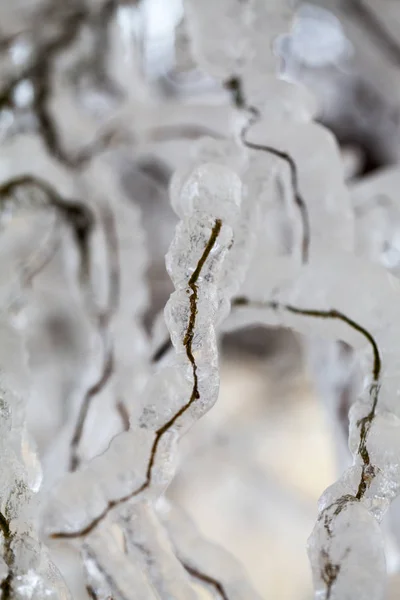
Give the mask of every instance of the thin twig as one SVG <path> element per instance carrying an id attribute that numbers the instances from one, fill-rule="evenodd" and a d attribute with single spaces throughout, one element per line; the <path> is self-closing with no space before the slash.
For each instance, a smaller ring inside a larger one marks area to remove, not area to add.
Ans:
<path id="1" fill-rule="evenodd" d="M 69 471 L 75 471 L 79 466 L 80 462 L 78 451 L 90 407 L 94 399 L 106 386 L 114 371 L 114 351 L 109 332 L 110 323 L 118 308 L 120 293 L 120 273 L 118 240 L 114 216 L 109 206 L 104 206 L 100 210 L 108 253 L 108 299 L 106 307 L 97 317 L 99 333 L 102 345 L 103 357 L 101 370 L 97 381 L 87 389 L 80 408 L 70 446 L 70 454 Z"/>
<path id="2" fill-rule="evenodd" d="M 222 600 L 229 600 L 228 596 L 222 584 L 216 579 L 193 567 L 184 561 L 182 559 L 180 562 L 184 568 L 191 576 L 208 585 L 213 587 L 219 595 Z"/>
<path id="3" fill-rule="evenodd" d="M 225 82 L 224 86 L 231 94 L 234 105 L 240 110 L 247 112 L 250 116 L 240 132 L 240 138 L 243 144 L 247 147 L 254 150 L 266 152 L 286 162 L 290 170 L 292 188 L 294 201 L 299 211 L 302 224 L 302 244 L 301 251 L 303 263 L 307 263 L 309 258 L 310 234 L 310 226 L 307 206 L 300 192 L 299 186 L 297 165 L 291 155 L 287 152 L 268 145 L 249 142 L 247 138 L 250 128 L 262 118 L 260 111 L 255 107 L 248 104 L 244 92 L 242 81 L 240 77 L 233 76 Z"/>

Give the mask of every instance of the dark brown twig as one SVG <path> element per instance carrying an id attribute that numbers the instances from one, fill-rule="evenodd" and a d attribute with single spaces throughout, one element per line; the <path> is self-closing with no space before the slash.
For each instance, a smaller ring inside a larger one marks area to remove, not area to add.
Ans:
<path id="1" fill-rule="evenodd" d="M 204 573 L 193 567 L 187 563 L 181 560 L 181 563 L 185 570 L 194 578 L 199 580 L 208 585 L 213 587 L 217 593 L 218 593 L 222 600 L 229 600 L 228 596 L 222 584 L 216 579 Z"/>
<path id="2" fill-rule="evenodd" d="M 105 355 L 101 372 L 99 378 L 86 392 L 80 408 L 73 436 L 70 445 L 70 457 L 69 470 L 74 471 L 79 467 L 80 461 L 78 454 L 78 449 L 83 433 L 86 421 L 92 401 L 104 388 L 109 380 L 113 372 L 113 358 L 111 349 L 107 349 Z"/>
<path id="3" fill-rule="evenodd" d="M 0 186 L 0 213 L 6 202 L 12 200 L 18 205 L 18 192 L 27 190 L 33 192 L 35 188 L 41 192 L 46 198 L 44 202 L 38 201 L 31 193 L 29 200 L 33 207 L 47 206 L 56 210 L 62 219 L 72 230 L 78 249 L 80 257 L 80 280 L 82 285 L 85 286 L 88 280 L 90 265 L 90 256 L 89 243 L 94 224 L 94 217 L 92 212 L 85 204 L 72 200 L 67 200 L 61 197 L 57 190 L 44 180 L 35 176 L 27 175 L 21 175 L 8 181 Z"/>
<path id="4" fill-rule="evenodd" d="M 101 212 L 103 226 L 108 252 L 108 268 L 109 272 L 108 281 L 108 299 L 106 309 L 98 315 L 98 326 L 103 348 L 103 361 L 101 371 L 98 379 L 86 392 L 80 408 L 72 439 L 70 445 L 70 456 L 69 471 L 75 471 L 80 463 L 78 452 L 79 445 L 83 434 L 85 424 L 93 399 L 104 389 L 113 373 L 114 367 L 114 353 L 112 344 L 109 338 L 109 328 L 111 320 L 118 308 L 120 292 L 120 278 L 119 257 L 118 240 L 114 216 L 111 210 L 108 206 L 103 206 Z"/>
<path id="5" fill-rule="evenodd" d="M 307 263 L 309 258 L 310 234 L 310 228 L 308 212 L 306 204 L 300 192 L 299 187 L 297 167 L 295 161 L 289 153 L 267 145 L 250 142 L 247 139 L 247 135 L 252 125 L 261 118 L 260 114 L 257 109 L 250 107 L 249 110 L 252 115 L 247 123 L 243 128 L 241 132 L 241 139 L 243 144 L 247 147 L 254 150 L 267 152 L 286 162 L 290 170 L 294 201 L 300 214 L 303 230 L 301 252 L 303 263 Z"/>
<path id="6" fill-rule="evenodd" d="M 240 133 L 240 139 L 245 146 L 251 149 L 268 153 L 286 162 L 290 170 L 292 188 L 294 201 L 299 211 L 302 224 L 303 233 L 302 246 L 302 262 L 307 264 L 309 256 L 310 236 L 310 226 L 307 206 L 300 192 L 298 178 L 298 171 L 295 161 L 289 153 L 267 145 L 249 142 L 247 136 L 252 126 L 261 119 L 260 111 L 255 107 L 248 105 L 244 93 L 242 81 L 239 77 L 231 77 L 225 84 L 225 88 L 230 91 L 234 104 L 238 109 L 246 111 L 250 116 L 247 122 L 243 127 Z"/>
<path id="7" fill-rule="evenodd" d="M 130 427 L 130 418 L 129 413 L 125 404 L 122 400 L 118 400 L 116 404 L 116 407 L 121 419 L 122 427 L 123 431 L 128 431 Z"/>
<path id="8" fill-rule="evenodd" d="M 172 343 L 170 339 L 170 338 L 164 340 L 160 345 L 154 352 L 151 358 L 151 363 L 156 363 L 160 361 L 167 353 L 171 348 L 172 350 Z"/>

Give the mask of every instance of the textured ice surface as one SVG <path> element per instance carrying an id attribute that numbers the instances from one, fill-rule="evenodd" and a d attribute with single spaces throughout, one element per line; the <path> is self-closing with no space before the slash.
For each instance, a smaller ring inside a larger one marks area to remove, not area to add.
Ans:
<path id="1" fill-rule="evenodd" d="M 4 598 L 11 597 L 37 599 L 45 597 L 67 599 L 71 597 L 57 570 L 50 561 L 46 550 L 38 540 L 38 518 L 34 496 L 40 481 L 40 473 L 34 452 L 26 442 L 24 412 L 25 396 L 18 393 L 26 391 L 21 384 L 26 378 L 26 355 L 18 334 L 3 320 L 1 327 L 3 340 L 8 337 L 7 360 L 2 356 L 2 386 L 0 392 L 0 406 L 1 434 L 0 451 L 2 458 L 2 465 L 0 487 L 0 546 L 2 550 L 1 579 L 0 589 Z"/>
<path id="2" fill-rule="evenodd" d="M 252 589 L 242 568 L 228 552 L 201 537 L 194 524 L 186 514 L 178 507 L 171 505 L 162 497 L 157 505 L 157 510 L 168 533 L 180 561 L 193 580 L 211 591 L 219 597 L 237 600 L 260 600 L 258 594 Z"/>
<path id="3" fill-rule="evenodd" d="M 399 283 L 382 269 L 351 255 L 337 252 L 323 254 L 295 273 L 293 267 L 269 277 L 270 295 L 253 301 L 238 300 L 237 312 L 253 312 L 248 320 L 291 327 L 300 332 L 330 339 L 341 339 L 354 348 L 364 376 L 363 390 L 350 412 L 350 449 L 353 454 L 353 465 L 345 472 L 340 480 L 326 491 L 320 501 L 320 515 L 309 543 L 314 579 L 321 598 L 351 598 L 354 588 L 362 598 L 383 598 L 385 586 L 385 569 L 382 536 L 377 524 L 400 490 L 399 465 L 399 407 L 398 403 L 399 385 L 397 348 L 399 313 Z M 357 280 L 357 295 L 353 295 L 351 282 Z"/>

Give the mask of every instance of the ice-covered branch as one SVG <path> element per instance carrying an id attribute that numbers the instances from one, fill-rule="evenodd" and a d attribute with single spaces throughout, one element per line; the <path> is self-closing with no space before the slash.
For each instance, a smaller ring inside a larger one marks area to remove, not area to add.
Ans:
<path id="1" fill-rule="evenodd" d="M 280 177 L 285 183 L 288 175 L 288 184 L 284 184 L 285 194 L 290 192 L 299 214 L 302 241 L 299 250 L 299 259 L 306 262 L 321 245 L 350 249 L 353 235 L 353 221 L 348 194 L 344 185 L 341 162 L 336 142 L 327 130 L 313 122 L 315 108 L 305 89 L 276 78 L 276 59 L 272 51 L 272 45 L 277 35 L 283 32 L 290 22 L 291 14 L 286 2 L 265 2 L 258 0 L 244 4 L 233 0 L 225 0 L 216 7 L 211 3 L 198 3 L 187 0 L 187 13 L 193 37 L 193 48 L 201 65 L 220 79 L 231 92 L 233 99 L 240 111 L 235 126 L 238 136 L 247 147 L 265 154 L 264 172 L 269 171 L 271 158 L 279 159 Z"/>
<path id="2" fill-rule="evenodd" d="M 220 273 L 223 261 L 232 241 L 229 223 L 233 225 L 237 218 L 241 192 L 240 180 L 227 168 L 210 165 L 202 167 L 202 179 L 196 171 L 185 183 L 179 211 L 183 219 L 179 225 L 167 259 L 167 266 L 176 290 L 166 308 L 166 315 L 173 343 L 177 351 L 177 362 L 156 374 L 144 391 L 142 409 L 137 424 L 133 423 L 129 431 L 115 438 L 106 452 L 94 460 L 80 472 L 66 476 L 53 495 L 53 500 L 47 510 L 48 532 L 55 538 L 77 538 L 86 536 L 114 509 L 131 500 L 151 497 L 165 489 L 173 473 L 173 464 L 169 455 L 173 450 L 178 435 L 212 406 L 218 394 L 218 375 L 214 327 L 222 309 L 225 314 L 225 287 L 220 287 Z M 136 462 L 132 465 L 132 456 L 136 456 Z"/>
<path id="3" fill-rule="evenodd" d="M 280 273 L 271 285 L 272 295 L 267 301 L 255 299 L 249 303 L 247 297 L 235 300 L 236 307 L 244 307 L 252 313 L 250 320 L 292 327 L 301 332 L 342 340 L 354 347 L 365 376 L 364 388 L 350 412 L 350 446 L 354 459 L 353 466 L 345 472 L 342 478 L 325 492 L 320 501 L 320 517 L 309 542 L 309 551 L 314 573 L 316 588 L 324 598 L 342 598 L 356 590 L 359 598 L 382 598 L 385 587 L 385 567 L 382 539 L 378 524 L 390 503 L 399 493 L 399 476 L 396 457 L 398 451 L 397 436 L 399 411 L 396 400 L 398 369 L 398 358 L 396 350 L 397 326 L 392 325 L 399 322 L 398 307 L 399 284 L 383 271 L 346 254 L 326 254 L 296 274 Z M 363 303 L 352 296 L 350 280 L 357 276 L 357 288 Z M 319 290 L 317 306 L 310 307 L 311 290 Z M 371 294 L 371 290 L 379 290 L 379 294 Z"/>
<path id="4" fill-rule="evenodd" d="M 69 600 L 70 595 L 59 573 L 50 560 L 47 551 L 39 542 L 37 505 L 35 497 L 41 483 L 41 471 L 25 428 L 25 411 L 26 397 L 29 391 L 29 378 L 26 365 L 26 354 L 18 332 L 5 321 L 3 312 L 1 323 L 1 334 L 3 342 L 0 359 L 1 378 L 0 405 L 0 452 L 2 465 L 0 487 L 0 552 L 2 557 L 0 583 L 1 596 L 3 600 L 27 597 L 38 600 L 44 597 Z"/>
<path id="5" fill-rule="evenodd" d="M 191 577 L 213 591 L 219 600 L 240 600 L 249 599 L 258 600 L 259 596 L 252 588 L 248 581 L 243 569 L 229 552 L 202 538 L 196 529 L 194 524 L 185 512 L 177 506 L 173 506 L 163 498 L 157 505 L 158 512 L 174 546 L 178 558 Z"/>

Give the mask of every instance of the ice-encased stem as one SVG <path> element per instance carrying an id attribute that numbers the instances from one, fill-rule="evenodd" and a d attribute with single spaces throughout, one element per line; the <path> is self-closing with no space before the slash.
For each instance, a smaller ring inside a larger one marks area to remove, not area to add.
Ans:
<path id="1" fill-rule="evenodd" d="M 198 583 L 213 591 L 218 600 L 261 600 L 248 581 L 243 568 L 233 556 L 226 550 L 209 541 L 200 535 L 191 519 L 180 507 L 170 504 L 165 498 L 161 498 L 157 506 L 158 513 L 175 549 L 176 554 L 189 575 Z"/>
<path id="2" fill-rule="evenodd" d="M 343 341 L 354 347 L 365 378 L 364 387 L 350 413 L 350 449 L 353 455 L 353 465 L 322 496 L 319 505 L 320 515 L 309 542 L 309 552 L 313 569 L 317 598 L 335 600 L 353 598 L 381 600 L 385 592 L 386 576 L 382 535 L 378 524 L 392 501 L 400 493 L 400 468 L 398 458 L 400 454 L 400 406 L 398 402 L 399 372 L 398 342 L 400 317 L 400 284 L 382 269 L 346 254 L 337 252 L 323 254 L 309 265 L 298 270 L 290 268 L 275 275 L 275 281 L 269 281 L 274 292 L 269 298 L 239 298 L 232 303 L 237 306 L 232 317 L 237 323 L 258 322 L 289 327 L 301 332 Z M 353 284 L 357 281 L 357 296 L 353 292 Z M 318 290 L 316 297 L 312 290 Z"/>
<path id="3" fill-rule="evenodd" d="M 25 400 L 29 385 L 26 367 L 27 358 L 20 335 L 4 319 L 4 313 L 0 322 L 1 339 L 3 343 L 0 353 L 1 381 L 0 398 L 0 454 L 1 458 L 0 491 L 0 551 L 2 559 L 2 570 L 7 569 L 1 579 L 0 587 L 2 600 L 21 599 L 26 598 L 27 589 L 32 600 L 38 600 L 45 597 L 51 600 L 70 600 L 70 595 L 61 576 L 49 558 L 47 550 L 39 541 L 35 493 L 39 487 L 41 476 L 36 455 L 26 442 L 25 417 Z"/>
<path id="4" fill-rule="evenodd" d="M 154 497 L 162 493 L 173 475 L 173 448 L 180 432 L 188 427 L 214 404 L 218 393 L 217 351 L 214 328 L 224 290 L 219 288 L 219 273 L 232 239 L 232 230 L 223 220 L 232 222 L 237 216 L 240 199 L 240 180 L 228 170 L 228 180 L 233 181 L 233 188 L 227 190 L 226 194 L 214 198 L 213 210 L 208 199 L 216 181 L 211 170 L 203 185 L 208 186 L 209 194 L 201 195 L 182 201 L 184 217 L 180 223 L 168 257 L 168 267 L 176 289 L 166 308 L 166 316 L 177 355 L 175 363 L 156 374 L 144 391 L 143 408 L 137 423 L 132 423 L 130 431 L 114 438 L 108 450 L 79 472 L 67 475 L 57 488 L 48 509 L 48 530 L 52 537 L 65 538 L 78 538 L 86 536 L 114 509 L 128 501 Z"/>

